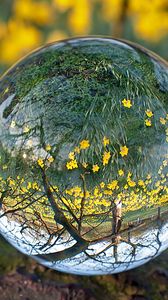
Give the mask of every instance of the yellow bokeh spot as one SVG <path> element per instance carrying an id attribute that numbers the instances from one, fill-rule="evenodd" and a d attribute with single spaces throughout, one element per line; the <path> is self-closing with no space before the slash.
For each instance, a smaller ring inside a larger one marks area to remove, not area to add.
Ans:
<path id="1" fill-rule="evenodd" d="M 17 17 L 17 18 L 34 22 L 34 23 L 42 25 L 46 25 L 52 23 L 54 20 L 54 16 L 52 7 L 47 3 L 42 1 L 26 0 L 25 1 L 15 0 L 14 5 L 14 12 Z"/>
<path id="2" fill-rule="evenodd" d="M 0 53 L 0 58 L 3 63 L 7 64 L 11 64 L 22 56 L 29 52 L 31 50 L 40 45 L 42 41 L 42 36 L 39 30 L 35 27 L 20 20 L 16 19 L 10 19 L 10 20 L 7 25 L 7 33 L 1 42 Z"/>

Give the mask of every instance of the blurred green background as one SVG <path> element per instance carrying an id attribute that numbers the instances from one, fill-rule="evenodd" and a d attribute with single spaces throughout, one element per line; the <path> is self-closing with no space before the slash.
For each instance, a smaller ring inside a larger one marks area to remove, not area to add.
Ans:
<path id="1" fill-rule="evenodd" d="M 0 74 L 19 59 L 30 51 L 46 43 L 74 36 L 93 35 L 101 35 L 127 39 L 138 43 L 156 52 L 167 60 L 168 58 L 168 0 L 153 0 L 149 1 L 145 0 L 138 1 L 134 0 L 0 0 Z"/>

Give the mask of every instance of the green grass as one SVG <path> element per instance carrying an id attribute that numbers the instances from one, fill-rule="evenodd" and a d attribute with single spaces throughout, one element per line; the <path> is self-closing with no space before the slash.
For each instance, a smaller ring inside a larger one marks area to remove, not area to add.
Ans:
<path id="1" fill-rule="evenodd" d="M 157 207 L 152 207 L 150 208 L 143 208 L 136 211 L 131 211 L 126 213 L 123 220 L 124 223 L 128 222 L 132 222 L 138 219 L 138 218 L 142 219 L 151 218 L 149 217 L 157 215 Z M 161 207 L 161 213 L 162 213 L 168 210 L 168 204 L 167 204 Z"/>

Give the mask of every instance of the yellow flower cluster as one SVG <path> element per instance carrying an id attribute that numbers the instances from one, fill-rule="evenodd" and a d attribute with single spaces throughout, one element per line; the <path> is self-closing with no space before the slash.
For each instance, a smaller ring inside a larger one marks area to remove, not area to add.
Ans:
<path id="1" fill-rule="evenodd" d="M 124 213 L 128 211 L 132 211 L 137 210 L 143 207 L 151 207 L 160 205 L 164 205 L 168 200 L 167 193 L 168 189 L 165 184 L 166 184 L 166 180 L 165 176 L 160 176 L 164 178 L 156 182 L 156 188 L 150 190 L 152 179 L 152 175 L 148 173 L 145 180 L 139 179 L 137 183 L 132 179 L 132 173 L 128 171 L 127 178 L 127 183 L 124 188 L 124 189 L 119 186 L 119 181 L 115 179 L 110 182 L 106 183 L 102 181 L 99 185 L 94 188 L 93 191 L 85 190 L 86 200 L 84 210 L 86 214 L 89 213 L 103 212 L 105 207 L 109 207 L 111 202 L 115 202 L 122 201 L 123 207 L 122 209 Z M 74 209 L 80 209 L 81 200 L 84 195 L 82 188 L 78 186 L 75 186 L 65 192 L 74 200 L 70 202 L 74 204 Z M 168 166 L 168 161 L 164 160 L 160 168 L 162 173 L 164 167 Z M 162 196 L 159 194 L 162 190 Z M 163 173 L 160 174 L 163 175 Z"/>
<path id="2" fill-rule="evenodd" d="M 105 151 L 103 154 L 103 166 L 107 165 L 110 159 L 111 155 L 110 151 Z"/>
<path id="3" fill-rule="evenodd" d="M 65 205 L 68 205 L 75 213 L 77 217 L 79 217 L 82 199 L 85 195 L 84 214 L 88 214 L 105 212 L 106 207 L 108 210 L 112 203 L 118 203 L 118 201 L 122 201 L 122 207 L 123 214 L 129 211 L 132 211 L 147 207 L 147 208 L 164 205 L 168 202 L 168 193 L 167 180 L 168 174 L 166 174 L 166 169 L 168 165 L 168 157 L 163 160 L 158 171 L 158 177 L 156 180 L 150 172 L 143 178 L 137 178 L 137 183 L 132 177 L 133 174 L 130 171 L 127 173 L 126 182 L 124 189 L 120 180 L 115 179 L 106 182 L 102 181 L 91 190 L 83 190 L 83 187 L 77 185 L 65 190 L 65 196 L 57 200 L 61 208 Z M 37 181 L 31 182 L 17 176 L 17 178 L 8 177 L 7 180 L 9 186 L 12 192 L 11 196 L 6 197 L 3 204 L 10 208 L 14 204 L 17 208 L 25 205 L 26 197 L 24 201 L 22 196 L 32 193 L 32 190 L 36 192 L 33 197 L 38 199 L 38 193 L 41 189 Z M 39 201 L 34 206 L 27 209 L 26 211 L 32 212 L 33 210 L 38 211 L 42 211 L 42 216 L 44 216 L 44 204 L 42 207 Z M 0 181 L 0 190 L 4 190 L 6 187 L 6 181 L 1 176 Z M 42 168 L 44 163 L 43 159 L 39 158 L 38 163 Z M 50 188 L 53 193 L 58 190 L 58 186 L 54 186 Z M 119 176 L 124 176 L 124 171 L 119 168 L 118 173 Z M 74 167 L 75 162 L 71 160 L 71 167 Z M 41 201 L 47 202 L 45 195 Z M 52 215 L 51 211 L 49 211 L 45 214 Z M 98 169 L 98 165 L 92 165 Z M 66 212 L 68 218 L 68 211 L 67 213 Z"/>
<path id="4" fill-rule="evenodd" d="M 75 158 L 74 160 L 72 160 L 66 163 L 66 166 L 68 170 L 72 170 L 73 169 L 78 168 L 78 164 Z"/>
<path id="5" fill-rule="evenodd" d="M 113 180 L 113 181 L 108 184 L 107 183 L 107 188 L 111 190 L 114 190 L 119 188 L 118 183 L 118 181 L 117 180 Z"/>
<path id="6" fill-rule="evenodd" d="M 44 163 L 43 159 L 39 158 L 37 161 L 38 165 L 42 168 L 44 168 Z"/>

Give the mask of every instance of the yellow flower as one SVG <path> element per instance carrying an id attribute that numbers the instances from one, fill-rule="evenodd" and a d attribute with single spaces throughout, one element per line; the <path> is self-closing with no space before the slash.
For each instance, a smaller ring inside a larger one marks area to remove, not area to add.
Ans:
<path id="1" fill-rule="evenodd" d="M 80 149 L 87 149 L 90 145 L 89 140 L 82 140 L 80 143 Z"/>
<path id="2" fill-rule="evenodd" d="M 168 165 L 168 160 L 164 160 L 162 164 L 164 167 Z"/>
<path id="3" fill-rule="evenodd" d="M 106 150 L 103 155 L 103 165 L 106 166 L 104 165 L 108 164 L 109 160 L 111 156 L 110 151 L 107 152 Z"/>
<path id="4" fill-rule="evenodd" d="M 81 191 L 81 187 L 77 186 L 76 185 L 73 189 L 73 191 L 75 195 L 75 196 L 79 196 L 82 190 Z"/>
<path id="5" fill-rule="evenodd" d="M 28 182 L 27 187 L 27 189 L 31 189 L 32 187 L 32 183 L 30 182 Z"/>
<path id="6" fill-rule="evenodd" d="M 131 108 L 132 105 L 131 100 L 127 99 L 123 99 L 122 102 L 123 106 L 127 108 Z"/>
<path id="7" fill-rule="evenodd" d="M 108 145 L 110 141 L 106 136 L 104 136 L 103 141 L 104 146 Z"/>
<path id="8" fill-rule="evenodd" d="M 121 168 L 118 172 L 119 176 L 123 176 L 124 174 L 124 172 Z"/>
<path id="9" fill-rule="evenodd" d="M 114 189 L 118 188 L 118 181 L 117 180 L 113 180 L 112 182 L 107 185 L 107 186 L 110 190 L 114 190 Z"/>
<path id="10" fill-rule="evenodd" d="M 68 156 L 69 156 L 69 159 L 74 160 L 75 158 L 75 153 L 74 152 L 70 152 Z"/>
<path id="11" fill-rule="evenodd" d="M 82 165 L 85 169 L 86 168 L 88 167 L 88 164 L 85 162 L 83 162 Z"/>
<path id="12" fill-rule="evenodd" d="M 66 163 L 66 165 L 67 169 L 71 170 L 79 167 L 78 166 L 76 159 L 73 160 L 71 160 L 71 161 Z"/>
<path id="13" fill-rule="evenodd" d="M 50 191 L 53 192 L 54 192 L 54 191 L 53 187 L 49 187 Z"/>
<path id="14" fill-rule="evenodd" d="M 139 186 L 144 186 L 145 184 L 143 180 L 139 180 L 138 183 Z"/>
<path id="15" fill-rule="evenodd" d="M 13 185 L 14 186 L 15 185 L 15 181 L 12 179 L 9 180 L 9 185 L 12 186 Z"/>
<path id="16" fill-rule="evenodd" d="M 50 151 L 51 149 L 51 145 L 49 144 L 47 144 L 45 148 L 46 151 Z"/>
<path id="17" fill-rule="evenodd" d="M 129 186 L 132 187 L 134 187 L 136 185 L 135 181 L 134 181 L 130 179 L 127 181 Z"/>
<path id="18" fill-rule="evenodd" d="M 112 195 L 113 192 L 110 190 L 104 190 L 104 194 L 107 195 Z"/>
<path id="19" fill-rule="evenodd" d="M 145 111 L 146 114 L 149 118 L 153 116 L 153 112 L 148 109 Z"/>
<path id="20" fill-rule="evenodd" d="M 79 147 L 75 147 L 74 152 L 75 152 L 79 154 L 80 152 L 80 148 Z"/>
<path id="21" fill-rule="evenodd" d="M 105 183 L 103 182 L 101 182 L 100 185 L 101 188 L 104 188 L 105 187 Z"/>
<path id="22" fill-rule="evenodd" d="M 47 159 L 49 163 L 52 163 L 54 160 L 55 159 L 51 156 Z"/>
<path id="23" fill-rule="evenodd" d="M 40 157 L 37 161 L 38 165 L 42 168 L 44 168 L 44 163 L 42 159 Z"/>
<path id="24" fill-rule="evenodd" d="M 163 126 L 164 125 L 166 124 L 166 120 L 164 118 L 160 117 L 160 122 Z"/>
<path id="25" fill-rule="evenodd" d="M 129 150 L 127 146 L 124 146 L 120 147 L 120 153 L 122 157 L 125 156 L 127 156 L 128 152 L 128 150 Z"/>
<path id="26" fill-rule="evenodd" d="M 38 190 L 39 188 L 37 182 L 33 182 L 32 185 L 32 189 Z"/>
<path id="27" fill-rule="evenodd" d="M 133 175 L 132 174 L 129 170 L 127 177 L 129 178 Z"/>
<path id="28" fill-rule="evenodd" d="M 100 167 L 96 164 L 95 166 L 94 164 L 92 168 L 93 172 L 98 172 Z"/>
<path id="29" fill-rule="evenodd" d="M 145 121 L 145 125 L 149 127 L 152 125 L 151 120 L 150 119 L 146 119 Z"/>
<path id="30" fill-rule="evenodd" d="M 23 127 L 23 133 L 28 133 L 30 129 L 27 125 Z"/>
<path id="31" fill-rule="evenodd" d="M 149 174 L 145 177 L 148 179 L 151 179 L 151 174 Z"/>
<path id="32" fill-rule="evenodd" d="M 22 192 L 25 193 L 28 191 L 26 187 L 21 187 Z"/>

